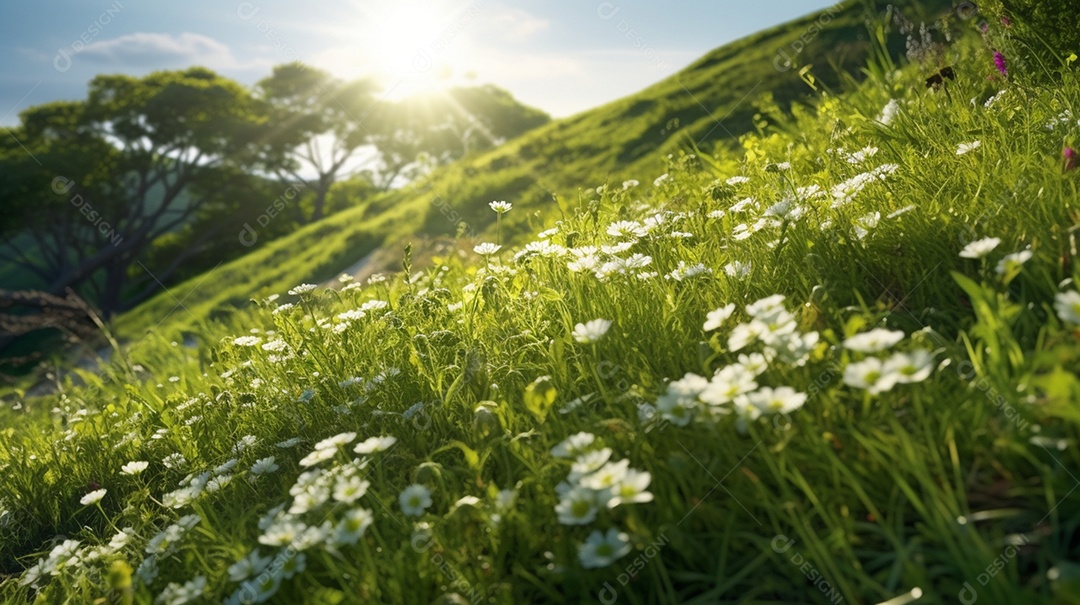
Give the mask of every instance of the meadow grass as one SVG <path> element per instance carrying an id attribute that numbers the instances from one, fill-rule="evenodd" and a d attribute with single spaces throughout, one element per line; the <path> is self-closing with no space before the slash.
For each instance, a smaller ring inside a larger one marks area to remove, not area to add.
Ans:
<path id="1" fill-rule="evenodd" d="M 96 598 L 150 602 L 623 602 L 627 603 L 800 602 L 1069 602 L 1077 587 L 1080 312 L 1077 278 L 1078 172 L 1065 172 L 1061 152 L 1080 137 L 1080 81 L 1069 70 L 1054 88 L 994 79 L 989 50 L 972 42 L 953 47 L 957 79 L 936 92 L 924 87 L 925 68 L 871 64 L 866 82 L 812 105 L 769 111 L 736 154 L 672 152 L 657 172 L 600 184 L 556 215 L 501 216 L 540 233 L 521 245 L 467 247 L 415 269 L 407 251 L 400 272 L 335 289 L 297 284 L 247 310 L 198 322 L 197 338 L 212 345 L 192 350 L 152 333 L 55 395 L 1 410 L 0 597 L 9 602 L 90 602 Z M 486 199 L 454 202 L 496 219 Z"/>

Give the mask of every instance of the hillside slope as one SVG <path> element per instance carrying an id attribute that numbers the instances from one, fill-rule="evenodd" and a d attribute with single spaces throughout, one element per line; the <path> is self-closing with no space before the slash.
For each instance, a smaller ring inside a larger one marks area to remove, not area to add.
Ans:
<path id="1" fill-rule="evenodd" d="M 663 172 L 667 154 L 695 146 L 708 150 L 737 148 L 737 137 L 753 129 L 754 100 L 769 93 L 782 108 L 813 93 L 794 69 L 778 70 L 780 50 L 793 57 L 793 45 L 806 44 L 802 54 L 795 57 L 794 65 L 815 64 L 814 72 L 824 86 L 840 80 L 830 64 L 854 71 L 864 65 L 870 49 L 865 1 L 849 0 L 826 11 L 810 15 L 718 48 L 677 74 L 634 95 L 566 119 L 554 121 L 496 149 L 440 169 L 419 183 L 319 222 L 250 255 L 170 289 L 115 322 L 120 335 L 128 339 L 140 337 L 149 328 L 183 331 L 212 313 L 220 315 L 258 295 L 281 293 L 298 282 L 327 280 L 365 256 L 382 248 L 392 252 L 382 256 L 397 259 L 408 240 L 420 245 L 432 238 L 461 234 L 472 238 L 491 230 L 493 219 L 486 205 L 492 200 L 508 200 L 518 208 L 501 227 L 505 239 L 512 241 L 578 204 L 582 189 Z M 936 13 L 946 1 L 895 3 L 913 5 L 913 14 Z M 892 40 L 894 53 L 903 49 L 903 39 Z M 876 10 L 882 11 L 887 3 L 879 2 Z"/>

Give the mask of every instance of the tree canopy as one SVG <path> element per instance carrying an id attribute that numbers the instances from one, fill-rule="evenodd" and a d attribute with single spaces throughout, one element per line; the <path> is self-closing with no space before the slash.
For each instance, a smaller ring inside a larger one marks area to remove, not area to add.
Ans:
<path id="1" fill-rule="evenodd" d="M 277 66 L 251 89 L 202 67 L 152 73 L 146 76 L 100 75 L 91 80 L 85 100 L 51 102 L 22 111 L 20 123 L 0 143 L 0 268 L 15 269 L 45 295 L 64 296 L 71 291 L 95 304 L 106 316 L 134 306 L 172 280 L 210 268 L 250 247 L 348 206 L 345 196 L 372 196 L 403 183 L 435 165 L 450 162 L 546 122 L 549 116 L 517 102 L 509 93 L 492 86 L 462 87 L 420 99 L 387 100 L 373 79 L 344 80 L 300 62 Z M 0 349 L 11 339 L 0 333 Z"/>

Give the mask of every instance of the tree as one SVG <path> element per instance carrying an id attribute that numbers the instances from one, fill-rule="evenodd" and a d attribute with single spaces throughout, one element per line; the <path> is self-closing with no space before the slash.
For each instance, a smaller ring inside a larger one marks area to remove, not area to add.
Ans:
<path id="1" fill-rule="evenodd" d="M 199 186 L 218 178 L 221 171 L 244 171 L 264 144 L 267 116 L 262 106 L 245 88 L 204 68 L 157 72 L 141 78 L 119 75 L 98 76 L 91 81 L 86 101 L 49 103 L 21 113 L 21 124 L 0 148 L 0 199 L 4 199 L 1 258 L 37 275 L 48 294 L 63 295 L 69 287 L 90 296 L 107 316 L 135 303 L 155 290 L 217 233 L 212 226 L 163 267 L 151 271 L 138 267 L 138 259 L 154 241 L 203 213 L 226 210 L 229 204 L 211 188 Z"/>
<path id="2" fill-rule="evenodd" d="M 389 189 L 403 176 L 409 177 L 411 171 L 447 164 L 477 151 L 489 149 L 548 122 L 551 118 L 542 111 L 522 104 L 506 91 L 492 85 L 461 87 L 435 94 L 421 96 L 396 102 L 381 102 L 373 113 L 372 138 L 381 159 L 381 169 L 373 179 L 383 189 Z"/>
<path id="3" fill-rule="evenodd" d="M 445 94 L 447 106 L 453 118 L 444 125 L 445 131 L 453 135 L 443 147 L 447 161 L 452 161 L 476 151 L 489 149 L 548 122 L 550 118 L 546 113 L 518 102 L 509 92 L 492 85 L 453 88 Z"/>
<path id="4" fill-rule="evenodd" d="M 370 143 L 369 127 L 365 122 L 376 103 L 375 98 L 378 88 L 373 80 L 342 81 L 321 70 L 296 62 L 275 67 L 271 75 L 257 83 L 258 96 L 271 106 L 274 127 L 270 134 L 270 151 L 265 159 L 266 168 L 286 185 L 299 184 L 312 195 L 311 211 L 305 215 L 298 207 L 297 220 L 302 223 L 313 222 L 325 216 L 326 199 L 332 185 L 339 180 L 350 178 L 362 170 L 357 164 L 360 151 Z"/>

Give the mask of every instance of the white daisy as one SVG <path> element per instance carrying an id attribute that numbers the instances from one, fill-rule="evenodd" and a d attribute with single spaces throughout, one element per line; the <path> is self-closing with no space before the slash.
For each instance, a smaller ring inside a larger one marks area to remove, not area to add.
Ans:
<path id="1" fill-rule="evenodd" d="M 605 534 L 594 530 L 587 539 L 585 543 L 580 546 L 578 553 L 579 559 L 584 568 L 598 568 L 607 566 L 630 552 L 631 548 L 628 534 L 620 532 L 616 529 L 609 529 Z"/>
<path id="2" fill-rule="evenodd" d="M 962 143 L 957 147 L 956 156 L 964 155 L 981 147 L 981 141 L 977 140 L 969 143 Z"/>
<path id="3" fill-rule="evenodd" d="M 177 469 L 187 464 L 187 461 L 183 455 L 179 453 L 173 453 L 162 459 L 162 463 L 166 468 L 173 469 Z"/>
<path id="4" fill-rule="evenodd" d="M 745 263 L 736 260 L 731 262 L 724 266 L 725 273 L 730 277 L 740 279 L 747 277 L 750 273 L 752 267 L 750 263 Z"/>
<path id="5" fill-rule="evenodd" d="M 803 406 L 807 398 L 806 394 L 795 391 L 793 388 L 784 386 L 776 388 L 763 387 L 757 391 L 746 395 L 748 402 L 763 413 L 769 413 L 786 414 L 798 409 Z"/>
<path id="6" fill-rule="evenodd" d="M 271 563 L 273 559 L 269 556 L 265 557 L 260 556 L 257 548 L 251 551 L 247 556 L 230 566 L 227 571 L 231 582 L 241 582 L 251 577 L 262 573 Z"/>
<path id="7" fill-rule="evenodd" d="M 703 264 L 699 263 L 695 265 L 687 265 L 685 261 L 679 261 L 678 267 L 665 276 L 666 279 L 673 279 L 677 281 L 681 281 L 701 275 L 706 275 L 711 274 L 712 270 Z"/>
<path id="8" fill-rule="evenodd" d="M 715 330 L 721 327 L 723 323 L 733 314 L 736 306 L 732 303 L 708 313 L 706 322 L 704 323 L 703 328 L 706 332 Z"/>
<path id="9" fill-rule="evenodd" d="M 879 394 L 892 388 L 899 381 L 895 373 L 886 371 L 881 360 L 876 358 L 868 358 L 862 361 L 850 364 L 844 369 L 843 378 L 846 385 L 865 390 L 873 394 Z"/>
<path id="10" fill-rule="evenodd" d="M 600 507 L 595 491 L 581 486 L 575 486 L 563 494 L 555 510 L 558 516 L 559 523 L 566 525 L 584 525 L 590 523 L 595 519 Z"/>
<path id="11" fill-rule="evenodd" d="M 372 311 L 386 309 L 390 304 L 386 301 L 377 299 L 373 299 L 365 302 L 361 305 L 359 310 L 365 312 L 370 312 Z"/>
<path id="12" fill-rule="evenodd" d="M 425 486 L 417 484 L 412 484 L 404 489 L 399 496 L 399 504 L 403 513 L 407 516 L 422 516 L 427 508 L 432 505 L 431 493 Z"/>
<path id="13" fill-rule="evenodd" d="M 900 331 L 894 331 L 881 328 L 876 328 L 867 332 L 854 335 L 848 338 L 844 342 L 844 347 L 850 350 L 865 353 L 875 353 L 889 349 L 901 341 L 905 336 L 904 332 Z"/>
<path id="14" fill-rule="evenodd" d="M 108 550 L 114 553 L 119 551 L 125 547 L 136 534 L 134 529 L 130 527 L 125 527 L 112 537 L 108 545 Z"/>
<path id="15" fill-rule="evenodd" d="M 472 250 L 477 254 L 483 256 L 490 256 L 496 254 L 501 250 L 502 246 L 494 243 L 485 242 L 475 246 Z"/>
<path id="16" fill-rule="evenodd" d="M 489 207 L 495 212 L 500 215 L 509 212 L 512 208 L 512 204 L 508 202 L 504 201 L 493 201 L 489 203 Z"/>
<path id="17" fill-rule="evenodd" d="M 608 502 L 608 508 L 614 508 L 622 504 L 645 503 L 653 500 L 653 496 L 650 492 L 646 491 L 651 481 L 651 473 L 630 469 L 625 474 L 622 479 L 609 489 L 611 496 Z"/>
<path id="18" fill-rule="evenodd" d="M 136 570 L 135 574 L 140 581 L 145 585 L 151 584 L 158 576 L 157 557 L 152 555 L 145 558 Z"/>
<path id="19" fill-rule="evenodd" d="M 134 461 L 124 464 L 121 468 L 121 474 L 132 476 L 140 474 L 148 468 L 149 463 L 145 461 Z"/>
<path id="20" fill-rule="evenodd" d="M 396 437 L 392 436 L 383 436 L 379 437 L 371 437 L 360 443 L 354 448 L 354 452 L 360 454 L 370 454 L 385 451 L 394 445 L 397 441 Z"/>
<path id="21" fill-rule="evenodd" d="M 934 368 L 934 357 L 929 351 L 917 349 L 909 353 L 898 352 L 884 362 L 883 371 L 888 375 L 894 376 L 898 383 L 915 383 L 924 381 L 929 377 Z"/>
<path id="22" fill-rule="evenodd" d="M 785 310 L 783 304 L 786 299 L 784 295 L 776 294 L 758 300 L 746 307 L 746 311 L 750 316 L 765 321 L 769 321 L 773 318 L 780 312 Z"/>
<path id="23" fill-rule="evenodd" d="M 608 235 L 618 238 L 639 238 L 647 235 L 647 230 L 641 223 L 634 221 L 618 221 L 609 225 L 606 231 Z"/>
<path id="24" fill-rule="evenodd" d="M 80 503 L 85 506 L 87 506 L 99 503 L 107 493 L 107 489 L 102 489 L 94 490 L 85 495 L 80 499 Z"/>
<path id="25" fill-rule="evenodd" d="M 251 603 L 265 603 L 279 591 L 284 575 L 280 573 L 261 573 L 253 579 L 242 582 L 240 586 L 230 597 L 226 602 L 226 605 L 247 605 Z"/>
<path id="26" fill-rule="evenodd" d="M 316 449 L 300 460 L 300 465 L 303 467 L 310 467 L 322 463 L 335 457 L 338 450 L 335 448 L 325 448 L 321 449 Z"/>
<path id="27" fill-rule="evenodd" d="M 235 468 L 238 463 L 238 459 L 231 459 L 218 466 L 212 471 L 214 475 L 219 475 L 231 472 Z"/>
<path id="28" fill-rule="evenodd" d="M 754 376 L 758 376 L 765 372 L 768 368 L 768 361 L 765 356 L 759 353 L 753 353 L 749 354 L 740 354 L 738 358 L 738 364 L 748 373 Z"/>
<path id="29" fill-rule="evenodd" d="M 211 493 L 219 491 L 228 485 L 232 480 L 234 476 L 231 474 L 222 474 L 209 480 L 204 488 L 207 493 Z"/>
<path id="30" fill-rule="evenodd" d="M 298 574 L 303 573 L 306 569 L 306 554 L 293 552 L 290 548 L 282 551 L 275 557 L 274 566 L 280 569 L 282 575 L 285 579 L 289 579 Z"/>
<path id="31" fill-rule="evenodd" d="M 582 454 L 576 458 L 571 467 L 570 480 L 575 481 L 597 470 L 607 463 L 613 453 L 610 448 L 604 448 L 599 450 L 591 451 Z"/>
<path id="32" fill-rule="evenodd" d="M 335 527 L 335 530 L 331 537 L 332 542 L 336 545 L 355 544 L 364 534 L 369 526 L 373 523 L 374 519 L 372 512 L 369 510 L 361 508 L 357 508 L 348 512 Z"/>
<path id="33" fill-rule="evenodd" d="M 313 284 L 301 284 L 289 290 L 288 294 L 296 296 L 297 295 L 301 295 L 309 293 L 317 289 L 317 285 Z"/>
<path id="34" fill-rule="evenodd" d="M 169 583 L 163 591 L 158 596 L 154 602 L 166 605 L 185 605 L 201 598 L 207 587 L 207 579 L 200 575 L 183 584 L 175 583 Z"/>
<path id="35" fill-rule="evenodd" d="M 613 462 L 609 462 L 591 474 L 585 476 L 580 479 L 579 484 L 584 487 L 599 491 L 609 489 L 624 479 L 629 468 L 629 460 L 625 459 Z"/>
<path id="36" fill-rule="evenodd" d="M 261 341 L 261 338 L 256 336 L 240 336 L 233 339 L 233 344 L 237 346 L 250 347 L 258 345 Z"/>
<path id="37" fill-rule="evenodd" d="M 258 442 L 258 438 L 252 435 L 246 435 L 239 440 L 234 446 L 232 452 L 235 454 L 239 454 L 252 447 Z"/>
<path id="38" fill-rule="evenodd" d="M 304 523 L 295 519 L 290 516 L 277 521 L 270 525 L 258 539 L 259 543 L 270 546 L 276 546 L 283 547 L 290 546 L 299 535 L 307 529 L 307 525 Z"/>
<path id="39" fill-rule="evenodd" d="M 321 544 L 327 539 L 333 528 L 330 522 L 326 521 L 322 526 L 309 526 L 297 535 L 293 542 L 289 545 L 293 550 L 300 551 L 305 551 Z"/>
<path id="40" fill-rule="evenodd" d="M 574 458 L 585 452 L 595 441 L 595 435 L 585 432 L 580 432 L 567 438 L 551 449 L 551 454 L 556 457 L 565 458 Z"/>
<path id="41" fill-rule="evenodd" d="M 1058 293 L 1055 297 L 1055 308 L 1060 319 L 1064 322 L 1080 325 L 1080 292 L 1074 290 Z"/>
<path id="42" fill-rule="evenodd" d="M 363 480 L 358 476 L 354 474 L 347 474 L 338 477 L 335 482 L 333 497 L 337 502 L 353 503 L 364 495 L 371 484 L 367 481 Z"/>
<path id="43" fill-rule="evenodd" d="M 667 384 L 667 392 L 680 398 L 693 399 L 708 387 L 708 379 L 703 376 L 699 376 L 691 372 L 687 372 L 685 375 L 677 380 L 673 380 Z"/>
<path id="44" fill-rule="evenodd" d="M 741 365 L 730 365 L 718 371 L 709 383 L 700 393 L 699 397 L 701 401 L 714 406 L 722 405 L 733 401 L 737 396 L 751 392 L 758 386 L 755 380 L 755 374 L 747 371 Z"/>
<path id="45" fill-rule="evenodd" d="M 697 407 L 696 400 L 667 393 L 657 400 L 654 413 L 659 413 L 663 419 L 677 426 L 687 426 L 693 418 L 694 411 Z M 644 417 L 643 423 L 651 419 L 650 409 L 639 407 L 639 417 Z"/>
<path id="46" fill-rule="evenodd" d="M 603 337 L 610 328 L 613 322 L 605 319 L 595 319 L 583 324 L 579 323 L 575 325 L 572 335 L 578 343 L 587 344 L 595 343 Z"/>
<path id="47" fill-rule="evenodd" d="M 275 457 L 272 456 L 261 459 L 255 462 L 249 471 L 256 476 L 272 473 L 279 469 L 279 467 L 276 463 Z"/>
<path id="48" fill-rule="evenodd" d="M 891 125 L 899 113 L 900 111 L 900 103 L 895 99 L 891 99 L 884 107 L 881 114 L 878 118 L 879 122 L 887 126 Z"/>
<path id="49" fill-rule="evenodd" d="M 748 323 L 742 323 L 735 326 L 730 333 L 728 340 L 728 349 L 731 351 L 738 351 L 758 340 L 767 329 L 767 325 L 760 321 L 755 320 Z"/>
<path id="50" fill-rule="evenodd" d="M 976 259 L 983 258 L 992 252 L 1001 242 L 1001 238 L 989 237 L 973 241 L 966 245 L 958 255 L 963 258 Z"/>
<path id="51" fill-rule="evenodd" d="M 289 347 L 288 343 L 281 339 L 276 339 L 261 345 L 261 349 L 270 352 L 281 352 L 286 351 Z"/>
<path id="52" fill-rule="evenodd" d="M 1033 257 L 1033 253 L 1029 250 L 1022 251 L 1006 255 L 999 263 L 996 268 L 996 272 L 1000 275 L 1004 275 L 1018 272 L 1025 263 Z"/>

